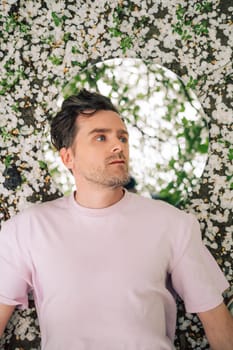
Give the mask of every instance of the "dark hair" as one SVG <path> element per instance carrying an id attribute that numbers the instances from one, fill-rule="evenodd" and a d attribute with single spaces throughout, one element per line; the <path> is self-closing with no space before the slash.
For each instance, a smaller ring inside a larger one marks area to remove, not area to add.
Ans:
<path id="1" fill-rule="evenodd" d="M 125 186 L 123 187 L 125 188 L 129 191 L 136 192 L 136 188 L 135 188 L 137 184 L 137 183 L 134 177 L 130 176 L 129 180 Z"/>
<path id="2" fill-rule="evenodd" d="M 103 110 L 110 110 L 119 113 L 116 107 L 112 104 L 111 100 L 107 97 L 95 92 L 90 92 L 83 88 L 78 94 L 68 97 L 63 103 L 61 109 L 53 119 L 51 125 L 51 141 L 57 150 L 59 150 L 63 147 L 67 148 L 72 146 L 73 142 L 78 130 L 76 120 L 79 115 L 89 116 L 93 115 L 96 111 Z"/>

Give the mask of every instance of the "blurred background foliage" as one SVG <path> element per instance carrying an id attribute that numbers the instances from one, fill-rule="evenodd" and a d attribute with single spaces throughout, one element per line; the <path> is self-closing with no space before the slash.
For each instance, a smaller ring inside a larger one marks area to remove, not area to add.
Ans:
<path id="1" fill-rule="evenodd" d="M 136 181 L 136 190 L 143 195 L 164 200 L 176 206 L 184 206 L 189 194 L 196 185 L 203 171 L 207 157 L 208 149 L 208 130 L 201 106 L 192 90 L 184 84 L 182 80 L 172 72 L 156 64 L 138 59 L 112 59 L 107 61 L 98 63 L 85 70 L 63 86 L 63 96 L 59 97 L 58 105 L 60 106 L 64 98 L 77 93 L 80 89 L 85 88 L 92 91 L 97 91 L 109 97 L 118 108 L 125 121 L 130 133 L 130 150 L 131 154 L 130 171 L 131 175 Z M 69 172 L 65 170 L 56 153 L 49 144 L 44 145 L 45 157 L 51 174 L 59 188 L 64 194 L 68 194 L 74 186 L 73 178 Z"/>

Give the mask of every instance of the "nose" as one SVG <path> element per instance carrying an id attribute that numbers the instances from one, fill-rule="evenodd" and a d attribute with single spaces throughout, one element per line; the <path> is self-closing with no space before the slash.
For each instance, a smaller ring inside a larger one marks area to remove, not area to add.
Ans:
<path id="1" fill-rule="evenodd" d="M 115 142 L 112 147 L 111 152 L 114 153 L 121 152 L 123 150 L 123 146 L 121 142 L 119 140 Z"/>

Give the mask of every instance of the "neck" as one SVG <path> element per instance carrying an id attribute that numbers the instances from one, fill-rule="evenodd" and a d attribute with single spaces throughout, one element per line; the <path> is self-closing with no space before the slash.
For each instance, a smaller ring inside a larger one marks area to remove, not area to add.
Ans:
<path id="1" fill-rule="evenodd" d="M 84 191 L 79 188 L 76 190 L 75 195 L 75 199 L 77 203 L 84 207 L 96 209 L 105 208 L 110 206 L 118 202 L 124 195 L 124 190 L 121 186 L 117 188 L 102 188 L 93 190 L 92 188 L 88 189 Z"/>

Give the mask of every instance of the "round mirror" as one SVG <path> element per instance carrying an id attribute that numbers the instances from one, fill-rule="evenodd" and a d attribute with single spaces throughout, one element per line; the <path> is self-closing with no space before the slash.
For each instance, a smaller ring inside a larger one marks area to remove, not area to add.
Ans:
<path id="1" fill-rule="evenodd" d="M 76 93 L 82 88 L 99 92 L 104 95 L 109 96 L 120 112 L 126 123 L 130 136 L 130 174 L 136 182 L 136 191 L 146 196 L 163 199 L 174 205 L 178 205 L 185 201 L 189 192 L 196 186 L 206 164 L 208 149 L 208 131 L 201 106 L 193 92 L 187 88 L 181 79 L 169 70 L 156 64 L 138 59 L 112 59 L 97 64 L 77 75 L 63 89 L 63 94 L 58 101 L 59 107 L 64 98 Z M 71 174 L 63 166 L 57 154 L 47 142 L 44 147 L 45 159 L 49 167 L 51 174 L 61 191 L 65 194 L 69 193 L 74 187 L 74 182 Z"/>

